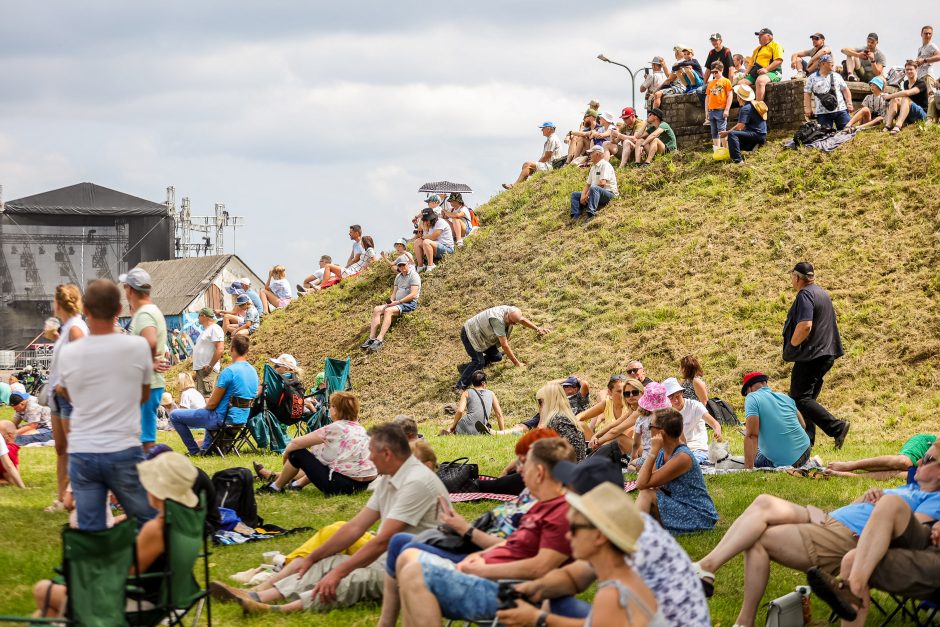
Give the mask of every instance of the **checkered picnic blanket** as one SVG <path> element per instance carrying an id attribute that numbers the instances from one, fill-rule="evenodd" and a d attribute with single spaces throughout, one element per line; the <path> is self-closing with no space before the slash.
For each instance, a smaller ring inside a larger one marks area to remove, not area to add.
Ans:
<path id="1" fill-rule="evenodd" d="M 464 493 L 453 493 L 449 494 L 451 503 L 470 502 L 485 500 L 492 500 L 504 502 L 511 502 L 519 497 L 515 495 L 475 492 L 466 492 Z M 636 490 L 636 481 L 624 482 L 624 491 L 628 493 Z"/>

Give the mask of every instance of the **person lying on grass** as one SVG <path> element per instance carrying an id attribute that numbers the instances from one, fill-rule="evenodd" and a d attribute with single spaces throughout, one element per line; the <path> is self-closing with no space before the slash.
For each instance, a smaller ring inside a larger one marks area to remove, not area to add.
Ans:
<path id="1" fill-rule="evenodd" d="M 833 461 L 828 464 L 825 473 L 831 475 L 839 476 L 858 477 L 881 480 L 904 479 L 910 467 L 916 466 L 936 440 L 937 436 L 929 434 L 916 434 L 906 441 L 897 454 L 879 456 L 853 461 Z"/>

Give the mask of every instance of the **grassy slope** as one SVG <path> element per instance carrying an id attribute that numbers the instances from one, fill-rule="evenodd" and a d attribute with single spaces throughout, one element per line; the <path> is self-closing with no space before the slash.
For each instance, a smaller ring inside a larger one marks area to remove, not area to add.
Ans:
<path id="1" fill-rule="evenodd" d="M 383 352 L 366 360 L 358 355 L 371 303 L 380 301 L 391 280 L 391 270 L 376 270 L 265 319 L 254 350 L 257 357 L 290 351 L 307 365 L 329 356 L 354 355 L 353 383 L 363 397 L 367 423 L 405 412 L 416 414 L 428 434 L 444 425 L 441 404 L 454 400 L 448 391 L 463 355 L 457 335 L 459 322 L 479 309 L 503 301 L 516 303 L 554 332 L 539 341 L 522 329 L 513 340 L 528 370 L 493 367 L 490 380 L 512 419 L 532 414 L 532 395 L 543 380 L 580 370 L 597 382 L 622 369 L 627 358 L 641 355 L 654 379 L 674 375 L 677 358 L 689 350 L 702 357 L 710 384 L 739 409 L 738 383 L 741 372 L 756 367 L 769 372 L 778 388 L 785 387 L 789 369 L 779 360 L 779 332 L 790 298 L 785 272 L 796 257 L 816 262 L 822 284 L 834 294 L 849 356 L 837 363 L 823 394 L 824 403 L 856 422 L 845 450 L 834 454 L 829 440 L 816 447 L 824 458 L 852 459 L 896 450 L 908 433 L 937 430 L 937 297 L 936 200 L 940 195 L 939 129 L 917 129 L 891 141 L 865 135 L 834 156 L 765 149 L 744 168 L 717 167 L 704 155 L 682 154 L 641 174 L 631 170 L 620 175 L 621 198 L 588 228 L 567 226 L 566 193 L 580 186 L 585 171 L 568 170 L 538 177 L 480 209 L 487 227 L 427 279 L 420 310 L 395 326 Z M 65 516 L 41 513 L 54 491 L 54 453 L 49 449 L 27 449 L 22 456 L 29 492 L 0 489 L 0 612 L 26 612 L 31 606 L 30 584 L 48 574 L 61 552 L 55 535 Z M 816 482 L 760 473 L 707 479 L 722 518 L 714 532 L 684 536 L 680 541 L 694 559 L 703 556 L 754 497 L 762 491 L 832 509 L 852 499 L 870 483 L 859 479 Z M 268 520 L 284 526 L 319 526 L 354 513 L 363 497 L 324 498 L 309 490 L 297 494 L 259 497 L 259 509 Z M 429 438 L 442 460 L 469 454 L 485 471 L 496 472 L 511 455 L 512 438 Z M 259 563 L 261 551 L 294 548 L 301 538 L 288 537 L 259 544 L 215 549 L 212 559 L 213 577 L 220 578 Z M 714 622 L 730 626 L 740 604 L 743 577 L 740 557 L 721 571 L 711 608 Z M 235 607 L 216 605 L 217 624 L 301 626 L 311 623 L 308 615 L 240 621 Z M 316 619 L 317 625 L 374 625 L 376 607 L 338 611 Z M 802 581 L 796 573 L 774 567 L 766 600 L 786 593 Z M 210 473 L 236 461 L 199 460 Z M 881 163 L 881 173 L 869 183 L 868 163 Z M 457 505 L 469 518 L 487 506 Z M 168 442 L 181 449 L 176 435 Z"/>

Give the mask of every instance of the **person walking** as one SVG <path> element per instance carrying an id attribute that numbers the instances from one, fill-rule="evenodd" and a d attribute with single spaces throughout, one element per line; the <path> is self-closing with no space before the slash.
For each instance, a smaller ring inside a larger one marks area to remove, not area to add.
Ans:
<path id="1" fill-rule="evenodd" d="M 815 441 L 815 434 L 817 425 L 827 435 L 834 438 L 836 450 L 842 447 L 851 424 L 836 418 L 816 400 L 822 388 L 824 377 L 836 360 L 844 354 L 833 305 L 829 294 L 815 283 L 814 267 L 811 263 L 803 261 L 796 264 L 790 272 L 792 287 L 798 293 L 788 313 L 783 331 L 783 359 L 794 364 L 791 374 L 790 395 L 804 419 L 811 446 Z"/>
<path id="2" fill-rule="evenodd" d="M 511 305 L 499 305 L 482 311 L 465 322 L 462 327 L 460 337 L 466 351 L 472 361 L 463 367 L 460 379 L 454 387 L 460 392 L 470 386 L 473 373 L 484 368 L 487 364 L 500 361 L 504 355 L 499 351 L 500 347 L 515 367 L 524 367 L 523 363 L 518 360 L 509 343 L 509 339 L 514 325 L 520 324 L 543 336 L 549 332 L 547 328 L 537 326 L 525 318 L 519 308 Z"/>

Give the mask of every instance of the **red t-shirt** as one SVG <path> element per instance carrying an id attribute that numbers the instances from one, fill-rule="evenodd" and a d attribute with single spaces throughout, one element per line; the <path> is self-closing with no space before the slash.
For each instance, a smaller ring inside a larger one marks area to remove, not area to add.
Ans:
<path id="1" fill-rule="evenodd" d="M 563 495 L 550 500 L 537 502 L 521 519 L 518 528 L 507 539 L 505 543 L 483 554 L 485 562 L 489 564 L 511 562 L 534 557 L 541 548 L 550 549 L 567 556 L 571 554 L 570 544 L 567 538 L 569 527 L 567 516 L 568 504 Z"/>
<path id="2" fill-rule="evenodd" d="M 3 442 L 7 450 L 7 453 L 14 466 L 18 468 L 18 454 L 19 446 L 14 443 L 9 443 Z M 5 473 L 3 469 L 2 465 L 0 465 L 0 478 L 4 478 Z"/>

